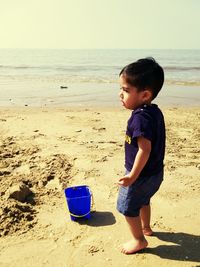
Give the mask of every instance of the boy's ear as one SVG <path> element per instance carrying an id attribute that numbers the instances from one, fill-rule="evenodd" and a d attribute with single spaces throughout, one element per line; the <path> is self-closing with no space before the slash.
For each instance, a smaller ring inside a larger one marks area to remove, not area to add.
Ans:
<path id="1" fill-rule="evenodd" d="M 143 99 L 146 101 L 150 101 L 148 100 L 152 99 L 152 94 L 151 90 L 147 89 L 143 91 Z"/>

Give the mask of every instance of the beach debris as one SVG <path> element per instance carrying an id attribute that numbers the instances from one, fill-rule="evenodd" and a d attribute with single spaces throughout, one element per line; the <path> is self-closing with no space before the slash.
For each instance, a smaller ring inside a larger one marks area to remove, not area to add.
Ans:
<path id="1" fill-rule="evenodd" d="M 88 249 L 88 253 L 93 255 L 92 256 L 95 254 L 94 253 L 100 252 L 104 252 L 104 249 L 101 243 L 99 244 L 97 245 L 99 246 L 95 245 L 90 245 Z"/>
<path id="2" fill-rule="evenodd" d="M 107 161 L 107 156 L 103 156 L 105 157 L 102 157 L 96 160 L 96 162 L 103 162 Z"/>
<path id="3" fill-rule="evenodd" d="M 94 127 L 91 129 L 99 131 L 105 131 L 107 129 L 104 127 L 98 128 Z"/>
<path id="4" fill-rule="evenodd" d="M 60 89 L 68 89 L 68 87 L 66 86 L 60 86 Z"/>
<path id="5" fill-rule="evenodd" d="M 92 253 L 91 254 L 98 252 L 100 249 L 96 246 L 93 245 L 88 248 L 88 253 Z"/>
<path id="6" fill-rule="evenodd" d="M 29 187 L 22 182 L 19 183 L 9 188 L 7 192 L 8 196 L 8 200 L 10 198 L 17 200 L 21 202 L 25 202 L 27 198 L 28 197 L 34 193 L 29 189 Z"/>

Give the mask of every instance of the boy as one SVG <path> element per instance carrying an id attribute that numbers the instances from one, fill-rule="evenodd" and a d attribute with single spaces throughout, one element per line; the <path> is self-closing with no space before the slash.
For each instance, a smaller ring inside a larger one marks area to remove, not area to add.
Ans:
<path id="1" fill-rule="evenodd" d="M 162 67 L 152 58 L 143 58 L 123 68 L 120 74 L 120 83 L 121 87 L 119 96 L 123 106 L 127 109 L 133 110 L 130 118 L 128 121 L 125 142 L 125 165 L 126 171 L 125 175 L 119 179 L 118 184 L 120 185 L 117 206 L 118 211 L 124 215 L 130 229 L 133 238 L 122 246 L 122 252 L 126 254 L 131 254 L 146 248 L 148 244 L 144 236 L 149 236 L 153 234 L 150 225 L 150 200 L 159 188 L 163 179 L 163 164 L 165 149 L 165 127 L 163 115 L 157 105 L 151 103 L 161 89 L 164 81 L 164 73 Z"/>

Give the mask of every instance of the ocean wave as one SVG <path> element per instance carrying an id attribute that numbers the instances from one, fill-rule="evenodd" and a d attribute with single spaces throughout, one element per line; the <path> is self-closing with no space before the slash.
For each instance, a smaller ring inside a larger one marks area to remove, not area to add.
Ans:
<path id="1" fill-rule="evenodd" d="M 165 71 L 191 71 L 198 70 L 196 71 L 200 70 L 200 66 L 165 66 L 163 67 Z"/>
<path id="2" fill-rule="evenodd" d="M 89 76 L 92 75 L 98 76 L 98 72 L 100 77 L 102 74 L 106 76 L 106 72 L 109 75 L 115 75 L 117 76 L 121 69 L 121 67 L 116 65 L 95 65 L 87 64 L 79 65 L 81 64 L 73 65 L 37 65 L 10 65 L 5 65 L 1 64 L 0 67 L 1 72 L 3 72 L 8 75 L 10 74 L 9 72 L 22 75 L 25 74 L 30 74 L 28 75 L 36 74 L 40 75 L 45 74 L 48 72 L 52 75 L 57 75 L 65 73 L 70 73 L 70 75 L 79 75 L 79 74 L 83 75 L 85 74 Z M 198 78 L 200 73 L 200 66 L 180 66 L 176 65 L 172 66 L 167 65 L 169 66 L 164 66 L 164 70 L 166 74 L 173 76 L 177 76 L 177 77 L 187 73 L 187 75 L 192 75 L 196 78 Z"/>
<path id="3" fill-rule="evenodd" d="M 80 68 L 93 70 L 91 69 L 121 69 L 122 67 L 123 66 L 115 65 L 100 65 L 90 64 L 86 64 L 82 63 L 84 64 L 76 64 L 68 65 L 60 64 L 62 65 L 57 64 L 53 65 L 28 65 L 24 64 L 18 65 L 4 65 L 0 64 L 0 68 L 14 68 L 18 69 L 29 68 L 36 68 L 40 69 L 44 68 L 59 69 L 65 69 L 63 70 L 70 69 L 78 69 Z M 162 67 L 166 70 L 200 70 L 200 66 L 194 65 L 190 66 L 178 65 L 167 65 Z"/>
<path id="4" fill-rule="evenodd" d="M 113 71 L 120 70 L 120 67 L 116 66 L 104 65 L 77 65 L 65 66 L 53 65 L 55 66 L 47 65 L 34 66 L 32 65 L 0 65 L 0 69 L 17 69 L 15 70 L 22 69 L 34 69 L 43 70 L 68 71 L 77 71 L 75 72 L 83 71 L 104 71 L 111 70 Z"/>
<path id="5" fill-rule="evenodd" d="M 196 81 L 192 80 L 173 80 L 167 79 L 166 81 L 165 79 L 165 84 L 171 85 L 175 85 L 190 86 L 200 86 L 200 80 L 194 80 Z"/>
<path id="6" fill-rule="evenodd" d="M 40 68 L 35 66 L 21 65 L 16 65 L 18 66 L 10 65 L 0 65 L 0 69 L 35 69 Z"/>
<path id="7" fill-rule="evenodd" d="M 77 83 L 104 84 L 118 84 L 118 77 L 117 75 L 107 76 L 101 75 L 103 76 L 91 75 L 70 75 L 62 74 L 64 75 L 59 74 L 49 75 L 42 75 L 38 74 L 34 75 L 14 75 L 0 74 L 0 79 L 2 83 L 5 82 L 13 81 L 28 82 L 30 81 L 34 83 L 34 82 L 55 83 L 71 84 Z M 178 79 L 174 78 L 166 78 L 165 80 L 165 84 L 167 85 L 196 86 L 200 86 L 200 79 L 186 79 L 182 78 Z"/>

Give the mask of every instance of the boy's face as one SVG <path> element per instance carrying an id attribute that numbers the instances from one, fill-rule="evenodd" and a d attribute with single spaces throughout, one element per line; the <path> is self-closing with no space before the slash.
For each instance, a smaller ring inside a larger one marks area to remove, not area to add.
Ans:
<path id="1" fill-rule="evenodd" d="M 124 78 L 122 74 L 120 77 L 119 83 L 120 81 L 120 91 L 119 96 L 123 106 L 128 109 L 134 110 L 136 109 L 143 104 L 147 103 L 146 102 L 146 97 L 145 92 L 147 91 L 138 91 L 137 88 L 127 83 L 125 78 Z"/>

